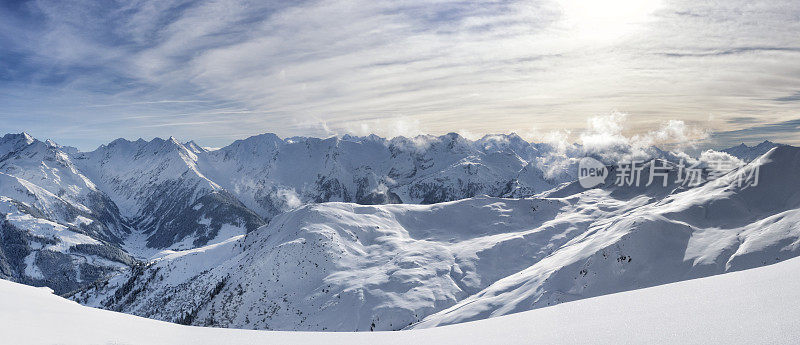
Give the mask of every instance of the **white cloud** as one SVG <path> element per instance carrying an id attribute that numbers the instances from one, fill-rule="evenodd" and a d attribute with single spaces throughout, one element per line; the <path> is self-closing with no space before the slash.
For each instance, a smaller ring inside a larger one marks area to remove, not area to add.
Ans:
<path id="1" fill-rule="evenodd" d="M 277 198 L 276 204 L 284 210 L 282 211 L 286 211 L 302 206 L 302 203 L 299 196 L 296 191 L 292 188 L 279 188 L 275 194 Z"/>
<path id="2" fill-rule="evenodd" d="M 619 109 L 638 122 L 626 130 L 641 136 L 634 141 L 658 141 L 686 134 L 682 127 L 702 117 L 715 129 L 736 129 L 724 120 L 738 116 L 757 117 L 762 123 L 783 121 L 796 117 L 796 102 L 774 102 L 778 98 L 796 93 L 800 80 L 798 36 L 800 7 L 796 1 L 635 1 L 585 2 L 592 10 L 564 1 L 366 1 L 265 2 L 261 1 L 136 1 L 117 8 L 90 2 L 75 5 L 42 0 L 34 7 L 45 13 L 44 22 L 32 29 L 0 23 L 7 36 L 14 36 L 12 49 L 32 54 L 37 73 L 53 73 L 67 80 L 62 87 L 75 97 L 69 107 L 41 104 L 41 96 L 52 97 L 54 90 L 23 91 L 22 108 L 48 113 L 58 110 L 66 120 L 82 128 L 79 135 L 152 136 L 153 132 L 136 132 L 136 128 L 170 128 L 154 134 L 216 139 L 206 144 L 218 145 L 243 135 L 272 131 L 284 136 L 372 132 L 387 136 L 458 131 L 469 134 L 521 132 L 535 125 L 539 133 L 567 130 L 577 133 L 592 116 Z M 184 104 L 192 113 L 175 120 L 140 119 L 132 126 L 125 117 L 174 113 L 175 105 L 150 103 L 119 110 L 85 108 L 86 104 L 153 102 L 166 99 L 212 101 L 207 104 Z M 617 122 L 591 124 L 593 132 L 580 137 L 592 149 L 632 143 L 614 128 L 604 128 Z M 212 113 L 230 106 L 248 111 L 237 115 Z M 213 120 L 226 121 L 213 129 L 192 125 Z M 183 126 L 163 126 L 163 121 L 188 124 Z"/>

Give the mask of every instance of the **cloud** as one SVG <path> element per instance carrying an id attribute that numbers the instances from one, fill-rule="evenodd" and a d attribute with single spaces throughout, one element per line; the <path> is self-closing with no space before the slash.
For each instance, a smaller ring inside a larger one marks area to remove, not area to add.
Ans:
<path id="1" fill-rule="evenodd" d="M 115 107 L 137 105 L 158 104 L 177 103 L 181 104 L 182 103 L 207 103 L 212 101 L 204 100 L 159 100 L 157 101 L 151 101 L 133 102 L 127 103 L 107 104 L 103 104 L 87 105 L 87 107 Z"/>
<path id="2" fill-rule="evenodd" d="M 600 156 L 612 161 L 635 159 L 644 159 L 653 157 L 652 146 L 679 151 L 689 148 L 696 148 L 708 135 L 706 130 L 689 126 L 683 120 L 668 120 L 662 123 L 660 127 L 650 131 L 629 135 L 625 135 L 626 125 L 631 120 L 628 114 L 617 112 L 613 112 L 608 115 L 591 117 L 587 123 L 587 129 L 578 135 L 582 150 L 587 154 Z"/>
<path id="3" fill-rule="evenodd" d="M 707 150 L 702 152 L 698 159 L 702 163 L 701 166 L 706 167 L 724 166 L 729 167 L 737 167 L 745 165 L 743 161 L 727 153 L 711 150 Z"/>
<path id="4" fill-rule="evenodd" d="M 757 117 L 751 116 L 740 116 L 738 117 L 734 117 L 728 118 L 725 120 L 727 123 L 738 124 L 749 124 L 756 123 L 760 121 Z"/>
<path id="5" fill-rule="evenodd" d="M 458 132 L 474 134 L 520 132 L 535 126 L 540 134 L 566 130 L 577 133 L 594 114 L 605 114 L 614 109 L 635 115 L 639 122 L 626 130 L 647 139 L 660 140 L 654 132 L 671 119 L 687 124 L 714 114 L 718 120 L 713 126 L 722 130 L 741 129 L 727 119 L 754 117 L 764 124 L 768 116 L 785 119 L 797 114 L 794 105 L 800 73 L 798 45 L 800 5 L 795 1 L 730 1 L 720 2 L 656 1 L 587 3 L 594 11 L 559 0 L 509 1 L 404 0 L 396 1 L 185 1 L 181 0 L 114 2 L 40 0 L 0 10 L 0 101 L 14 117 L 5 122 L 10 128 L 37 126 L 34 130 L 59 140 L 94 140 L 95 145 L 112 137 L 169 136 L 207 138 L 205 145 L 219 146 L 241 136 L 273 131 L 283 136 L 375 132 L 384 136 Z M 619 135 L 606 127 L 585 138 L 589 145 L 614 145 Z M 215 121 L 213 128 L 200 128 L 197 123 Z M 237 114 L 221 113 L 232 108 L 243 110 Z M 79 133 L 64 129 L 64 125 L 79 128 Z"/>
<path id="6" fill-rule="evenodd" d="M 737 145 L 741 143 L 753 144 L 768 140 L 785 144 L 800 145 L 800 139 L 797 134 L 800 130 L 800 119 L 794 119 L 785 121 L 755 125 L 742 129 L 723 131 L 716 131 L 710 134 L 710 142 L 714 147 L 724 148 Z"/>
<path id="7" fill-rule="evenodd" d="M 798 91 L 793 94 L 789 96 L 779 97 L 774 99 L 775 101 L 780 102 L 800 102 L 800 91 Z"/>
<path id="8" fill-rule="evenodd" d="M 795 53 L 800 52 L 800 47 L 739 47 L 735 48 L 718 50 L 712 50 L 692 52 L 682 53 L 675 52 L 671 53 L 661 53 L 667 57 L 710 57 L 741 54 L 765 52 L 788 52 Z"/>
<path id="9" fill-rule="evenodd" d="M 622 135 L 623 124 L 629 115 L 623 113 L 615 112 L 609 115 L 592 117 L 587 121 L 588 125 L 588 129 L 579 135 L 579 141 L 588 152 L 616 151 L 622 147 L 626 147 L 631 145 L 630 139 Z"/>
<path id="10" fill-rule="evenodd" d="M 273 199 L 274 204 L 282 210 L 282 211 L 286 211 L 302 206 L 302 203 L 300 198 L 296 191 L 292 188 L 278 188 L 275 192 Z"/>
<path id="11" fill-rule="evenodd" d="M 366 136 L 371 134 L 375 134 L 383 137 L 390 138 L 400 136 L 409 137 L 413 137 L 424 134 L 420 120 L 418 119 L 406 116 L 399 116 L 390 118 L 378 118 L 366 119 L 357 123 L 348 122 L 336 124 L 335 132 L 340 135 L 349 134 L 360 136 Z"/>

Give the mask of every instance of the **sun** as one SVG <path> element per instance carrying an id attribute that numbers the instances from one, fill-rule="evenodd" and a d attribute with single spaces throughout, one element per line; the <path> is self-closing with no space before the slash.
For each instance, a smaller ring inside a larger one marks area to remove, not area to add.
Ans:
<path id="1" fill-rule="evenodd" d="M 598 41 L 608 41 L 617 39 L 635 31 L 645 23 L 653 19 L 653 14 L 661 5 L 661 0 L 606 0 L 602 1 L 590 0 L 558 0 L 562 13 L 562 20 L 561 24 L 565 28 L 569 35 L 577 38 Z"/>

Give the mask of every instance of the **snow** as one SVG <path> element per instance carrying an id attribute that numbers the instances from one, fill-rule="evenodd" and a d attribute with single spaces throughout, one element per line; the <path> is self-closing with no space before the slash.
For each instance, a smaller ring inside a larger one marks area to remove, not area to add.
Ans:
<path id="1" fill-rule="evenodd" d="M 47 245 L 44 249 L 61 252 L 65 252 L 71 247 L 78 244 L 99 244 L 100 242 L 93 238 L 84 234 L 74 232 L 62 225 L 48 220 L 34 217 L 20 211 L 11 203 L 9 198 L 0 196 L 0 214 L 4 215 L 5 220 L 20 229 L 24 229 L 30 235 L 36 238 L 40 238 L 54 240 L 56 244 Z"/>
<path id="2" fill-rule="evenodd" d="M 132 142 L 122 139 L 118 139 L 91 152 L 78 155 L 76 161 L 78 166 L 116 203 L 123 215 L 133 218 L 139 214 L 153 191 L 143 186 L 154 187 L 180 178 L 180 183 L 188 186 L 196 185 L 198 189 L 207 192 L 219 189 L 218 185 L 204 176 L 197 168 L 198 153 L 206 152 L 201 150 L 196 153 L 171 137 L 166 140 L 156 138 L 149 142 L 142 140 Z"/>
<path id="3" fill-rule="evenodd" d="M 46 143 L 34 139 L 24 132 L 21 136 L 6 135 L 0 141 L 0 147 L 6 150 L 0 150 L 3 159 L 0 163 L 0 172 L 19 178 L 21 184 L 34 184 L 39 188 L 43 189 L 54 195 L 59 195 L 59 198 L 67 201 L 75 207 L 85 211 L 89 210 L 83 203 L 88 193 L 96 191 L 96 187 L 90 180 L 80 173 L 67 154 L 61 151 L 59 146 L 51 142 Z M 12 152 L 16 154 L 4 156 L 8 152 Z"/>
<path id="4" fill-rule="evenodd" d="M 781 146 L 766 150 L 766 159 L 752 161 L 748 169 L 761 167 L 761 184 L 746 189 L 725 181 L 692 188 L 624 188 L 606 184 L 591 190 L 576 188 L 572 169 L 577 151 L 553 158 L 546 146 L 528 143 L 513 135 L 499 135 L 471 141 L 454 134 L 386 140 L 378 137 L 312 138 L 283 139 L 267 134 L 245 139 L 215 151 L 203 150 L 193 143 L 180 144 L 173 138 L 135 141 L 117 140 L 90 153 L 65 153 L 54 142 L 42 143 L 24 134 L 2 137 L 0 150 L 7 159 L 0 162 L 0 217 L 12 226 L 0 230 L 53 240 L 29 242 L 27 250 L 53 249 L 71 256 L 21 254 L 5 273 L 15 280 L 39 279 L 46 284 L 84 262 L 101 265 L 109 275 L 90 277 L 82 273 L 55 289 L 60 293 L 85 288 L 71 297 L 81 303 L 169 321 L 184 319 L 196 325 L 279 330 L 381 331 L 455 324 L 528 311 L 588 298 L 767 265 L 800 256 L 800 187 L 795 180 L 800 172 L 800 149 Z M 122 270 L 119 263 L 69 250 L 76 244 L 102 244 L 112 260 L 120 247 L 148 263 Z M 400 200 L 373 198 L 374 194 L 399 197 L 405 204 L 363 205 L 352 202 L 394 203 Z M 49 257 L 56 262 L 35 263 Z M 85 286 L 97 278 L 103 283 Z"/>
<path id="5" fill-rule="evenodd" d="M 35 263 L 37 252 L 31 252 L 26 258 L 25 256 L 24 262 L 26 266 L 25 270 L 25 274 L 35 279 L 45 279 L 41 271 Z"/>
<path id="6" fill-rule="evenodd" d="M 169 262 L 170 273 L 165 276 L 163 283 L 167 285 L 177 286 L 188 281 L 196 276 L 196 272 L 209 270 L 218 266 L 227 259 L 240 252 L 239 245 L 245 235 L 241 235 L 230 238 L 223 242 L 217 243 L 194 249 L 181 251 L 164 251 L 158 254 L 154 261 L 158 267 L 162 267 L 161 262 Z"/>
<path id="7" fill-rule="evenodd" d="M 277 343 L 306 344 L 483 344 L 492 343 L 515 344 L 612 344 L 674 344 L 707 343 L 750 344 L 754 343 L 793 344 L 800 342 L 800 330 L 797 326 L 800 314 L 800 258 L 759 268 L 587 299 L 527 312 L 450 326 L 390 332 L 290 332 L 239 330 L 184 326 L 103 310 L 86 307 L 54 295 L 46 290 L 0 280 L 0 323 L 3 329 L 3 341 L 12 344 L 227 344 Z"/>
<path id="8" fill-rule="evenodd" d="M 192 313 L 194 324 L 239 328 L 302 331 L 332 330 L 337 331 L 397 330 L 416 325 L 446 325 L 500 316 L 587 298 L 766 265 L 800 255 L 800 188 L 790 180 L 800 169 L 794 148 L 777 148 L 768 159 L 760 161 L 764 180 L 755 188 L 715 183 L 691 189 L 634 191 L 611 187 L 581 191 L 561 197 L 544 196 L 524 199 L 509 199 L 483 196 L 429 205 L 396 204 L 373 205 L 333 202 L 307 205 L 282 213 L 266 225 L 217 250 L 188 251 L 191 255 L 168 255 L 135 279 L 137 287 L 145 291 L 119 303 L 109 300 L 118 290 L 120 281 L 75 297 L 86 304 L 171 321 Z M 775 203 L 764 208 L 764 195 L 769 195 Z"/>
<path id="9" fill-rule="evenodd" d="M 179 242 L 176 242 L 167 249 L 158 253 L 189 251 L 193 249 L 200 249 L 211 245 L 228 242 L 234 239 L 239 239 L 243 238 L 246 232 L 246 229 L 228 224 L 223 224 L 214 238 L 208 241 L 206 245 L 202 247 L 196 247 L 193 242 L 193 238 L 188 237 Z M 200 225 L 211 225 L 211 219 L 201 217 L 197 223 Z M 145 248 L 142 248 L 136 251 L 141 254 L 143 253 L 154 252 L 154 250 Z M 151 260 L 158 257 L 158 255 L 154 256 L 148 256 Z"/>

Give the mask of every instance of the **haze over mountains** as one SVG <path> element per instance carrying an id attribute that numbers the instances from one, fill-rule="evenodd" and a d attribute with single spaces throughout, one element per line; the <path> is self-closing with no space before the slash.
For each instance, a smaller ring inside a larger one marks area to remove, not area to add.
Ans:
<path id="1" fill-rule="evenodd" d="M 0 278 L 51 288 L 84 304 L 184 324 L 262 329 L 360 331 L 429 327 L 487 318 L 605 294 L 766 265 L 797 256 L 800 243 L 800 186 L 795 179 L 800 171 L 800 148 L 769 143 L 706 153 L 753 162 L 730 175 L 760 170 L 760 184 L 740 187 L 733 178 L 692 188 L 681 186 L 641 188 L 615 186 L 611 181 L 588 191 L 576 185 L 577 161 L 588 154 L 605 161 L 609 157 L 661 158 L 673 162 L 685 156 L 651 147 L 638 151 L 617 147 L 605 152 L 530 143 L 513 134 L 488 136 L 472 142 L 456 134 L 387 139 L 376 137 L 286 138 L 264 133 L 210 152 L 192 142 L 180 143 L 175 138 L 131 141 L 118 139 L 91 152 L 82 152 L 23 134 L 6 134 L 0 141 L 0 212 L 3 216 L 0 247 Z"/>

